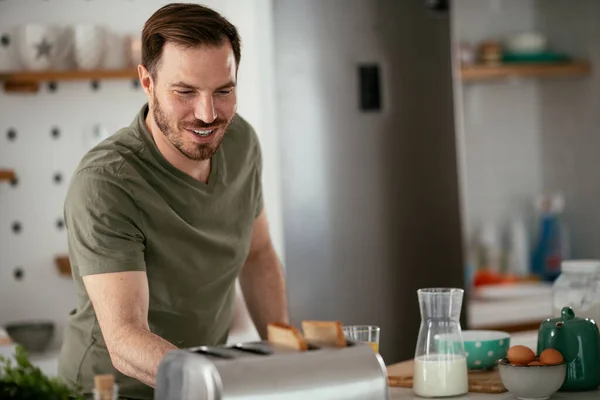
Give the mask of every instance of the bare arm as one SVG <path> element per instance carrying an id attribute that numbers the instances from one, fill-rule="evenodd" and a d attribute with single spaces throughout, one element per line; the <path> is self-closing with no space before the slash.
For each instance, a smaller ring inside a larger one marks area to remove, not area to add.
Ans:
<path id="1" fill-rule="evenodd" d="M 254 222 L 253 235 L 249 254 L 240 275 L 240 283 L 248 309 L 261 338 L 266 339 L 267 335 L 267 324 L 271 322 L 288 322 L 288 316 L 285 283 L 281 264 L 272 245 L 268 227 L 268 222 L 264 209 Z"/>
<path id="2" fill-rule="evenodd" d="M 141 271 L 128 271 L 84 276 L 83 280 L 97 316 L 113 365 L 122 373 L 149 385 L 154 388 L 159 363 L 167 352 L 177 348 L 173 345 L 150 331 L 147 318 L 149 303 L 149 293 L 146 273 Z"/>

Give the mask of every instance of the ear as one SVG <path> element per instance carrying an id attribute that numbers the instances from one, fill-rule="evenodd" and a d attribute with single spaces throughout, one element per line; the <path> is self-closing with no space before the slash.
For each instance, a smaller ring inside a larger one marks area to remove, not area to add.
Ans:
<path id="1" fill-rule="evenodd" d="M 151 74 L 146 67 L 140 64 L 138 67 L 138 73 L 141 85 L 143 89 L 147 96 L 147 97 L 151 98 L 153 92 L 154 86 Z"/>

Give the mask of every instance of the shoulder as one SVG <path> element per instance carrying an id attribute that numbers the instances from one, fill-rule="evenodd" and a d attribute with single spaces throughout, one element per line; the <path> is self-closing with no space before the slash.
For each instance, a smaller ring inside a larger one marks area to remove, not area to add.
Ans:
<path id="1" fill-rule="evenodd" d="M 232 133 L 232 135 L 239 139 L 243 137 L 254 142 L 258 142 L 258 138 L 254 128 L 246 119 L 239 114 L 236 113 L 231 122 L 227 130 L 227 133 Z"/>
<path id="2" fill-rule="evenodd" d="M 223 142 L 224 146 L 228 152 L 235 154 L 236 158 L 244 158 L 243 156 L 253 159 L 260 159 L 260 144 L 258 136 L 253 126 L 245 119 L 241 115 L 236 114 L 227 129 Z"/>
<path id="3" fill-rule="evenodd" d="M 126 182 L 136 175 L 131 167 L 131 158 L 137 157 L 144 147 L 138 132 L 131 126 L 120 130 L 91 149 L 84 155 L 71 177 L 67 194 L 67 202 L 71 201 L 90 200 L 98 197 L 109 198 L 117 193 L 131 197 Z"/>
<path id="4" fill-rule="evenodd" d="M 122 169 L 124 163 L 129 159 L 136 156 L 145 146 L 139 132 L 132 127 L 127 127 L 121 129 L 89 150 L 83 157 L 76 169 L 75 173 L 85 170 L 102 168 L 108 171 L 117 171 Z"/>

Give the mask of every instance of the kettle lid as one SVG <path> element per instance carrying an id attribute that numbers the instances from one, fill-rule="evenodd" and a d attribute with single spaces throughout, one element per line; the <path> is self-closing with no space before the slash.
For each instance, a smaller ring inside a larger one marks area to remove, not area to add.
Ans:
<path id="1" fill-rule="evenodd" d="M 554 324 L 558 327 L 565 325 L 581 325 L 583 324 L 587 325 L 591 324 L 596 325 L 595 321 L 588 318 L 582 318 L 576 316 L 574 310 L 569 306 L 567 306 L 562 308 L 560 317 L 547 319 L 546 322 Z"/>

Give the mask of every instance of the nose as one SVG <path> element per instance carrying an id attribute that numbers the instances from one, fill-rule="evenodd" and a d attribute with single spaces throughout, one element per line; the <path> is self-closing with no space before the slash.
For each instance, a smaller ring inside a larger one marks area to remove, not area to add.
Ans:
<path id="1" fill-rule="evenodd" d="M 217 114 L 214 105 L 213 97 L 209 94 L 203 94 L 199 96 L 195 107 L 194 114 L 197 119 L 209 124 L 215 121 L 217 117 Z"/>

